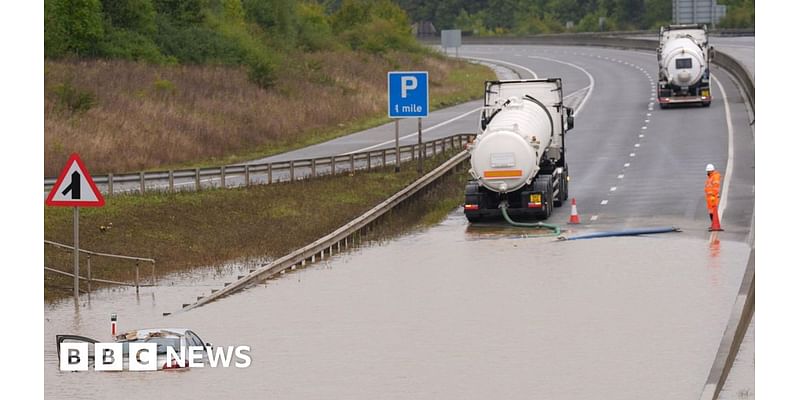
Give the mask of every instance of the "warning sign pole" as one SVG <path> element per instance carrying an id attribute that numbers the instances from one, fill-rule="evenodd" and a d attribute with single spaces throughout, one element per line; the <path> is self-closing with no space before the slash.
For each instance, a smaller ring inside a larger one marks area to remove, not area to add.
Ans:
<path id="1" fill-rule="evenodd" d="M 74 245 L 74 294 L 76 301 L 79 297 L 79 274 L 80 270 L 79 247 L 79 207 L 73 207 L 73 223 Z"/>
<path id="2" fill-rule="evenodd" d="M 76 302 L 79 297 L 80 254 L 79 239 L 79 207 L 102 207 L 106 202 L 85 166 L 77 153 L 73 153 L 68 160 L 45 201 L 46 206 L 60 206 L 73 208 L 74 277 L 74 294 Z"/>

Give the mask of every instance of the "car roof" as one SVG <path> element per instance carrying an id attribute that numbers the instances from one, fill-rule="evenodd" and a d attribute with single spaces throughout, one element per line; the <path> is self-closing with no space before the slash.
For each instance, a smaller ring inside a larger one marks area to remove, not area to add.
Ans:
<path id="1" fill-rule="evenodd" d="M 172 337 L 181 337 L 185 336 L 189 329 L 183 328 L 148 328 L 146 329 L 141 329 L 128 331 L 116 336 L 116 340 L 129 341 L 153 336 Z"/>

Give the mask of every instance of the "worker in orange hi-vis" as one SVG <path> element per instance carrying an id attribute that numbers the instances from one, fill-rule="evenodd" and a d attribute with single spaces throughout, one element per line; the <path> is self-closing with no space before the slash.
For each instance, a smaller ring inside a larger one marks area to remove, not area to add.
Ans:
<path id="1" fill-rule="evenodd" d="M 712 224 L 709 228 L 709 231 L 714 230 L 720 230 L 719 223 L 714 224 L 715 216 L 717 217 L 719 203 L 721 182 L 721 176 L 719 172 L 715 170 L 714 164 L 709 164 L 706 166 L 707 178 L 705 185 L 705 191 L 707 206 Z"/>

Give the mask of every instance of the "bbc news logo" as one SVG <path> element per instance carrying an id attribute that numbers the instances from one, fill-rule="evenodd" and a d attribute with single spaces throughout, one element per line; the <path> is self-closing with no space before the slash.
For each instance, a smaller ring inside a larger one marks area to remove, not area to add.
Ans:
<path id="1" fill-rule="evenodd" d="M 123 343 L 97 343 L 93 344 L 93 358 L 94 370 L 99 371 L 155 371 L 160 369 L 181 368 L 187 367 L 194 368 L 202 368 L 207 366 L 213 368 L 227 368 L 232 366 L 238 368 L 246 368 L 251 365 L 250 346 L 209 347 L 199 346 L 180 347 L 180 353 L 170 346 L 166 346 L 166 351 L 158 352 L 158 343 L 127 343 L 128 351 L 123 353 Z M 62 343 L 59 350 L 60 366 L 61 371 L 87 371 L 89 367 L 89 362 L 92 357 L 89 351 L 90 343 Z"/>

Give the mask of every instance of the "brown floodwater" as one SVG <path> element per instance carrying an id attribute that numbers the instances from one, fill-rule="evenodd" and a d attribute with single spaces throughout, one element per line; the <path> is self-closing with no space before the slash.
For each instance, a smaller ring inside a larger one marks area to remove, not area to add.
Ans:
<path id="1" fill-rule="evenodd" d="M 683 234 L 557 242 L 550 238 L 531 238 L 524 229 L 468 228 L 462 214 L 454 212 L 441 224 L 379 244 L 367 245 L 192 311 L 161 316 L 250 268 L 246 265 L 233 265 L 163 278 L 160 286 L 142 289 L 138 297 L 132 289 L 102 290 L 81 298 L 77 308 L 72 299 L 44 305 L 45 393 L 46 398 L 124 399 L 166 398 L 404 399 L 413 398 L 593 399 L 698 398 L 709 372 L 741 280 L 749 250 L 745 243 L 723 240 L 716 242 Z M 182 372 L 59 372 L 54 338 L 57 333 L 79 334 L 108 341 L 110 313 L 118 313 L 120 330 L 161 326 L 190 328 L 215 345 L 251 345 L 252 366 L 245 369 L 197 368 Z"/>

